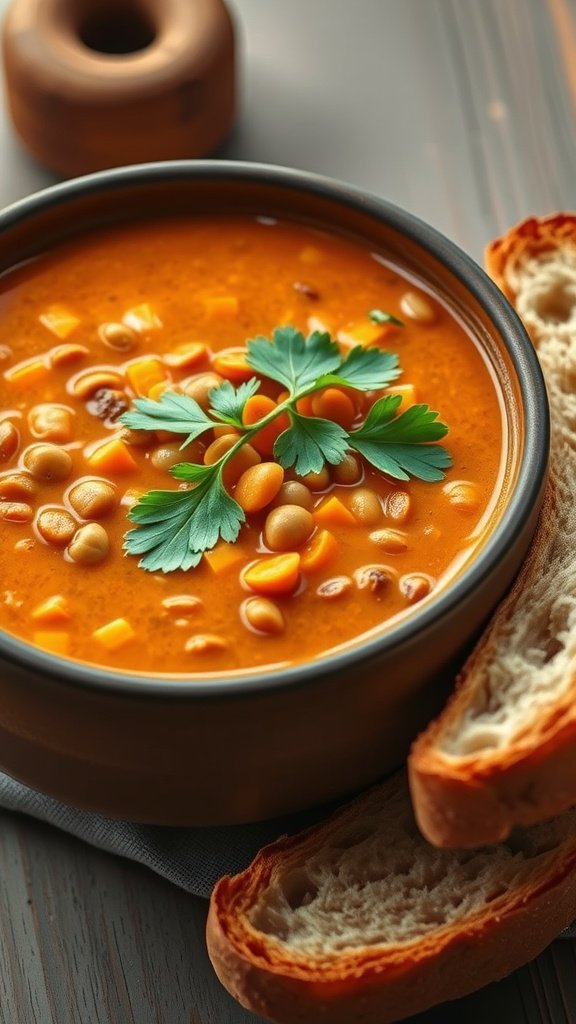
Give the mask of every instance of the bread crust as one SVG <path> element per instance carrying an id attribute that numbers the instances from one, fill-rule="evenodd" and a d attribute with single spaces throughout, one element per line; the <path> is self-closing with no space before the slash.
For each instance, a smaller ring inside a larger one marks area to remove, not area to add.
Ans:
<path id="1" fill-rule="evenodd" d="M 207 941 L 210 958 L 221 982 L 243 1006 L 280 1024 L 387 1024 L 425 1010 L 439 1002 L 459 998 L 509 973 L 538 954 L 576 915 L 576 838 L 568 840 L 550 856 L 537 878 L 498 898 L 470 918 L 440 928 L 419 939 L 394 945 L 376 945 L 317 959 L 295 953 L 252 925 L 246 914 L 278 870 L 301 864 L 327 840 L 343 814 L 338 814 L 328 824 L 293 838 L 280 840 L 261 851 L 242 874 L 221 879 L 212 894 L 207 926 Z"/>
<path id="2" fill-rule="evenodd" d="M 567 245 L 576 245 L 576 214 L 559 212 L 542 218 L 535 217 L 529 218 L 518 224 L 503 236 L 489 243 L 485 250 L 484 259 L 487 272 L 514 306 L 517 296 L 509 275 L 510 268 L 521 264 L 525 259 Z"/>
<path id="3" fill-rule="evenodd" d="M 457 756 L 443 753 L 441 738 L 457 728 L 463 710 L 469 704 L 475 681 L 484 665 L 497 656 L 496 643 L 503 640 L 503 627 L 512 622 L 518 602 L 547 569 L 559 510 L 558 461 L 554 459 L 537 532 L 523 568 L 508 597 L 503 601 L 458 678 L 456 690 L 443 712 L 416 740 L 408 758 L 410 785 L 417 820 L 425 836 L 437 846 L 474 846 L 504 839 L 515 825 L 529 825 L 549 818 L 576 804 L 576 672 L 566 669 L 564 695 L 544 710 L 530 728 L 507 741 L 504 748 Z M 576 251 L 576 215 L 557 214 L 544 218 L 529 218 L 486 249 L 486 268 L 512 303 L 516 305 L 518 276 L 528 261 L 567 246 Z M 540 339 L 533 323 L 526 324 L 537 347 Z M 551 391 L 552 416 L 554 429 L 554 396 Z M 557 434 L 561 436 L 563 424 L 557 424 Z"/>

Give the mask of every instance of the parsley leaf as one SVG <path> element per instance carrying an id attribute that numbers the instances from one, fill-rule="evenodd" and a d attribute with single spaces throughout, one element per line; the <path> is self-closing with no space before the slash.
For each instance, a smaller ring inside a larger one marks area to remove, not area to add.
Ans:
<path id="1" fill-rule="evenodd" d="M 201 552 L 193 549 L 191 542 L 192 526 L 190 492 L 182 491 L 157 491 L 145 493 L 129 511 L 129 518 L 139 525 L 137 529 L 130 530 L 125 536 L 124 547 L 128 554 L 137 555 L 144 555 L 139 564 L 143 568 L 152 571 L 170 572 L 177 569 L 188 570 L 196 566 L 202 557 Z"/>
<path id="2" fill-rule="evenodd" d="M 274 446 L 274 454 L 279 463 L 285 468 L 294 467 L 297 474 L 301 475 L 320 472 L 326 462 L 334 464 L 341 462 L 349 447 L 347 432 L 339 425 L 331 421 L 315 417 L 304 416 L 291 411 L 291 428 L 283 432 L 277 439 Z"/>
<path id="3" fill-rule="evenodd" d="M 142 496 L 129 512 L 129 518 L 138 525 L 137 529 L 129 531 L 125 539 L 125 550 L 131 554 L 145 554 L 139 565 L 147 570 L 169 572 L 179 568 L 185 570 L 195 567 L 200 561 L 203 551 L 211 549 L 220 538 L 230 543 L 236 540 L 245 515 L 241 507 L 230 496 L 224 488 L 219 465 L 199 466 L 181 464 L 173 468 L 173 475 L 179 478 L 197 481 L 191 491 L 153 491 Z"/>
<path id="4" fill-rule="evenodd" d="M 271 342 L 262 336 L 247 342 L 247 362 L 257 372 L 283 385 L 292 395 L 314 385 L 319 377 L 337 369 L 341 362 L 341 354 L 338 344 L 330 338 L 328 333 L 314 332 L 305 340 L 303 333 L 289 326 L 275 329 Z"/>
<path id="5" fill-rule="evenodd" d="M 168 391 L 161 395 L 161 401 L 156 401 L 146 398 L 135 398 L 134 403 L 134 410 L 124 413 L 120 419 L 122 424 L 133 430 L 163 430 L 188 435 L 182 444 L 183 448 L 207 430 L 214 428 L 214 422 L 201 408 L 198 403 L 186 395 Z"/>
<path id="6" fill-rule="evenodd" d="M 365 348 L 361 344 L 352 348 L 346 358 L 334 372 L 322 375 L 316 383 L 320 386 L 341 385 L 350 387 L 360 390 L 379 390 L 385 387 L 399 376 L 401 372 L 398 364 L 398 356 L 375 347 Z"/>
<path id="7" fill-rule="evenodd" d="M 453 464 L 447 451 L 441 446 L 428 443 L 446 436 L 448 428 L 438 420 L 438 413 L 433 411 L 426 405 L 414 405 L 398 416 L 394 416 L 401 402 L 401 396 L 386 396 L 373 405 L 363 425 L 349 434 L 349 445 L 363 456 L 380 471 L 396 479 L 408 480 L 411 475 L 427 482 L 437 482 L 444 478 L 443 471 Z"/>
<path id="8" fill-rule="evenodd" d="M 391 323 L 397 326 L 405 327 L 404 321 L 385 311 L 378 309 L 373 309 L 368 313 L 368 317 L 375 323 L 378 324 Z"/>
<path id="9" fill-rule="evenodd" d="M 396 413 L 402 401 L 401 395 L 388 395 L 378 400 L 371 408 L 362 426 L 356 431 L 352 432 L 351 437 L 361 437 L 367 440 L 376 440 L 382 443 L 403 441 L 411 443 L 417 443 L 438 440 L 447 434 L 448 430 L 446 425 L 438 421 L 438 413 L 429 409 L 427 405 L 418 404 L 410 406 L 406 411 L 396 417 Z"/>
<path id="10" fill-rule="evenodd" d="M 234 426 L 243 427 L 242 412 L 246 401 L 258 391 L 260 384 L 257 378 L 253 377 L 249 381 L 241 383 L 236 389 L 228 380 L 210 391 L 209 396 L 212 412 L 216 414 L 216 419 Z"/>
<path id="11" fill-rule="evenodd" d="M 183 462 L 169 470 L 174 478 L 192 484 L 188 490 L 155 490 L 143 495 L 127 514 L 136 527 L 127 533 L 124 547 L 129 554 L 142 556 L 139 565 L 151 571 L 189 570 L 199 564 L 203 552 L 212 549 L 219 540 L 234 543 L 246 518 L 243 510 L 223 485 L 223 470 L 239 449 L 278 416 L 287 414 L 291 425 L 276 438 L 273 454 L 284 468 L 293 467 L 299 476 L 320 471 L 326 463 L 338 465 L 352 447 L 380 471 L 403 481 L 412 476 L 429 481 L 441 480 L 452 459 L 443 447 L 429 443 L 444 437 L 448 429 L 426 405 L 414 406 L 397 416 L 401 396 L 389 395 L 373 403 L 362 426 L 349 432 L 337 423 L 298 412 L 298 400 L 331 385 L 369 391 L 382 389 L 399 376 L 398 356 L 375 347 L 354 346 L 343 359 L 339 346 L 327 333 L 314 332 L 307 338 L 293 327 L 276 328 L 271 341 L 261 337 L 247 341 L 247 360 L 256 373 L 288 389 L 288 398 L 272 407 L 256 424 L 243 424 L 244 405 L 259 389 L 261 382 L 256 376 L 236 388 L 227 380 L 209 392 L 210 408 L 207 414 L 191 397 L 166 390 L 157 402 L 146 398 L 135 398 L 134 408 L 119 419 L 133 430 L 161 430 L 186 435 L 183 447 L 219 423 L 233 425 L 239 436 L 212 466 Z"/>

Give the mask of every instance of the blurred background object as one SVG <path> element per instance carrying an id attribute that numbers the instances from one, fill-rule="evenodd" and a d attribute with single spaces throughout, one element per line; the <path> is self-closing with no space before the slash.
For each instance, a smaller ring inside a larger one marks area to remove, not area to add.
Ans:
<path id="1" fill-rule="evenodd" d="M 32 156 L 47 169 L 66 177 L 128 163 L 199 157 L 213 153 L 231 131 L 235 109 L 234 27 L 224 0 L 12 0 L 3 24 L 3 60 L 8 108 L 15 130 Z"/>

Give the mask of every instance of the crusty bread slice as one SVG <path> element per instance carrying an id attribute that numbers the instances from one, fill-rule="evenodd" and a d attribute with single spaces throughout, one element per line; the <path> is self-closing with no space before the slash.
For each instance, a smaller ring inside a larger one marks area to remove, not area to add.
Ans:
<path id="1" fill-rule="evenodd" d="M 284 838 L 264 849 L 243 873 L 219 880 L 211 899 L 207 929 L 208 953 L 223 984 L 244 1006 L 281 1024 L 383 1024 L 410 1016 L 435 1004 L 467 994 L 503 976 L 538 954 L 576 914 L 576 809 L 547 823 L 516 831 L 506 844 L 473 850 L 440 850 L 425 842 L 416 826 L 403 771 L 350 803 L 325 823 L 291 838 Z"/>
<path id="2" fill-rule="evenodd" d="M 550 481 L 537 534 L 524 567 L 510 595 L 504 600 L 463 670 L 454 695 L 443 712 L 414 744 L 409 760 L 410 783 L 417 819 L 424 834 L 437 845 L 476 845 L 504 838 L 514 826 L 535 823 L 576 804 L 576 216 L 558 215 L 543 219 L 529 219 L 487 248 L 487 269 L 518 310 L 534 341 L 546 380 L 551 408 L 552 431 Z"/>

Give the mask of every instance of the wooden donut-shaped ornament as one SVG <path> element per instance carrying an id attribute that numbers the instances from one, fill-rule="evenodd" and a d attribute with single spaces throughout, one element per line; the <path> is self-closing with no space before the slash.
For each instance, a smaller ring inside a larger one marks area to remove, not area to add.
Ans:
<path id="1" fill-rule="evenodd" d="M 203 156 L 213 151 L 224 139 L 232 127 L 235 109 L 234 28 L 224 0 L 13 0 L 3 26 L 3 54 L 9 108 L 16 131 L 29 151 L 42 165 L 63 176 L 71 176 L 122 164 Z"/>

